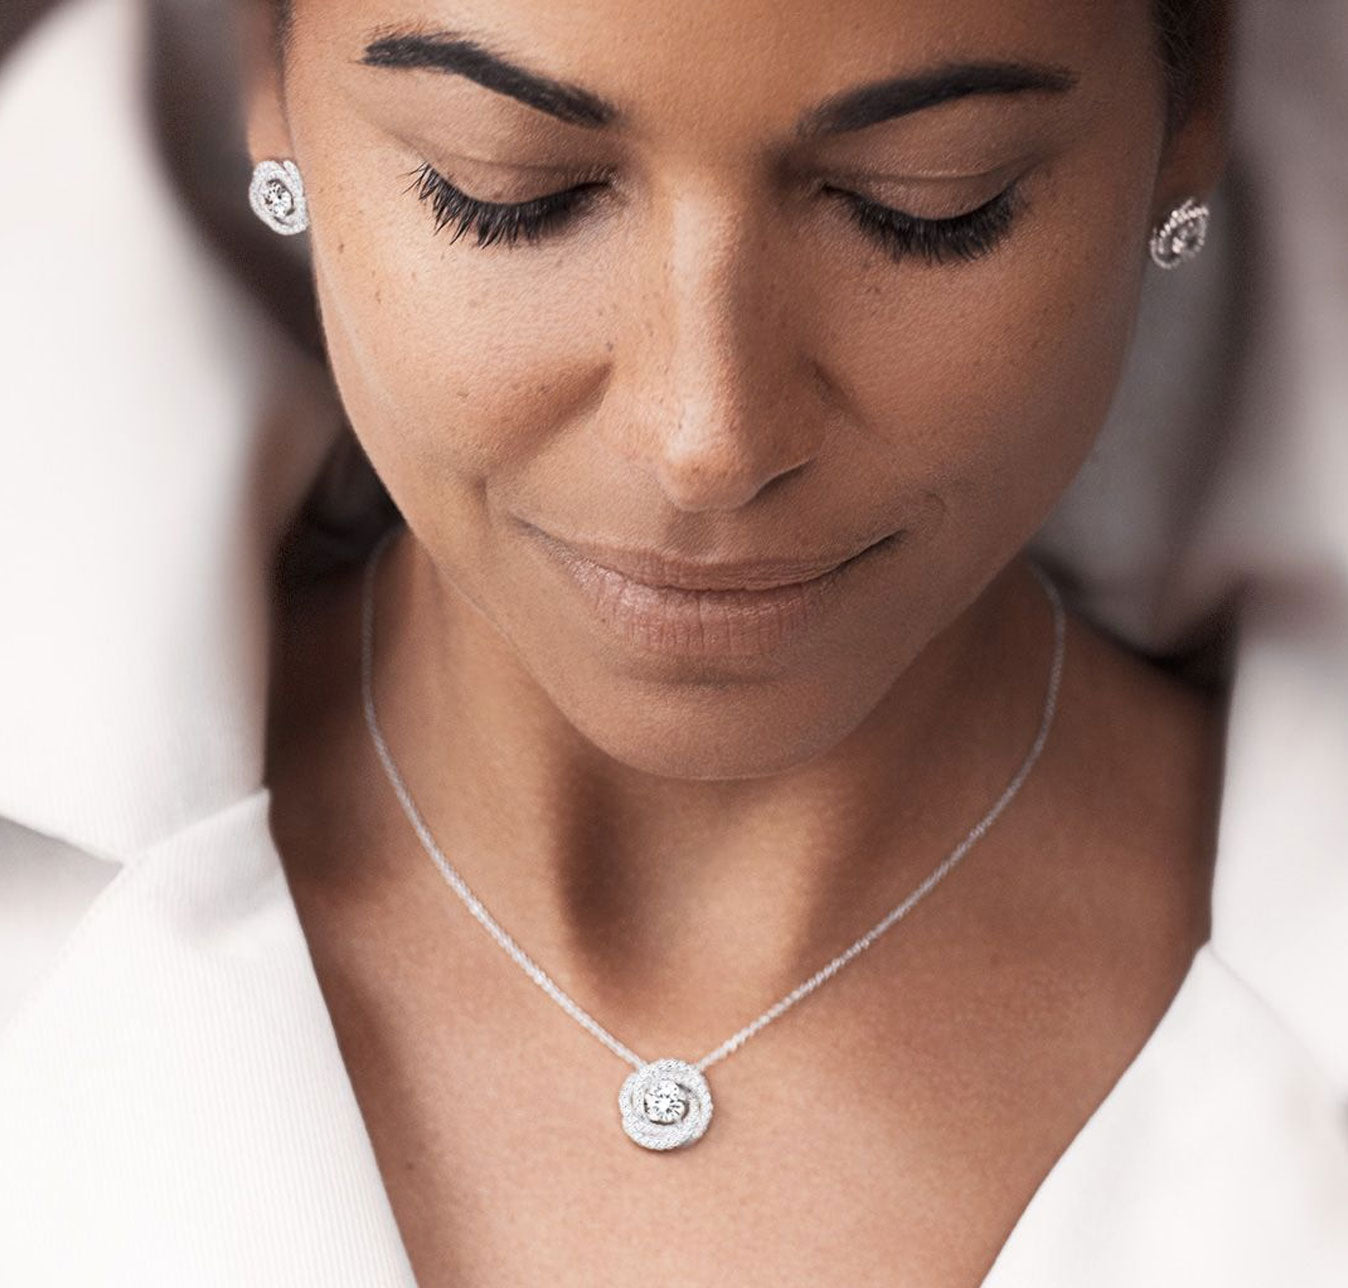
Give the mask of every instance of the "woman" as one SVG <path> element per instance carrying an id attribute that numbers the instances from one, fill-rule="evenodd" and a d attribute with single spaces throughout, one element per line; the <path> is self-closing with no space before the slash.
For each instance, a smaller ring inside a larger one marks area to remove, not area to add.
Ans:
<path id="1" fill-rule="evenodd" d="M 126 864 L 27 987 L 0 1041 L 7 1266 L 21 1282 L 740 1282 L 976 1284 L 1339 1282 L 1348 1266 L 1348 1160 L 1318 1012 L 1300 1028 L 1215 952 L 1213 868 L 1230 837 L 1229 642 L 1219 610 L 1166 668 L 1081 611 L 1060 614 L 1056 579 L 1035 576 L 1031 537 L 1099 561 L 1070 507 L 1091 500 L 1087 458 L 1116 402 L 1152 260 L 1202 271 L 1203 215 L 1223 170 L 1224 10 L 1203 4 L 996 4 L 660 6 L 517 4 L 406 12 L 377 1 L 300 3 L 253 14 L 243 99 L 257 213 L 278 232 L 304 231 L 335 393 L 249 314 L 218 335 L 189 313 L 169 329 L 202 366 L 147 367 L 191 408 L 192 490 L 155 488 L 177 542 L 151 578 L 120 579 L 109 616 L 186 623 L 192 660 L 147 681 L 95 742 L 87 801 L 63 786 L 83 765 L 7 766 L 12 817 L 27 830 Z M 314 544 L 325 501 L 359 502 L 361 481 L 318 470 L 341 411 L 379 482 L 334 556 Z M 145 243 L 234 319 L 241 307 L 179 229 L 160 239 L 157 192 L 137 193 Z M 104 0 L 47 37 L 48 70 L 75 46 L 116 48 L 125 14 Z M 619 1101 L 627 1044 L 677 1064 Z M 274 621 L 235 624 L 280 559 Z M 185 441 L 179 431 L 143 445 L 153 478 Z M 111 669 L 86 681 L 47 655 L 49 674 L 103 695 Z M 821 980 L 816 968 L 863 942 L 868 951 Z M 127 515 L 144 556 L 163 531 Z"/>

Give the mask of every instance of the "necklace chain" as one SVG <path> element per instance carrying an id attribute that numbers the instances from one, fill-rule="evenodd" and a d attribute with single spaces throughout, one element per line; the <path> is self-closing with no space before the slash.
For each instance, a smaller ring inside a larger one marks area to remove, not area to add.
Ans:
<path id="1" fill-rule="evenodd" d="M 384 547 L 397 530 L 396 526 L 381 536 L 366 561 L 362 600 L 362 693 L 366 724 L 390 782 L 414 831 L 451 888 L 499 945 L 544 992 L 611 1051 L 639 1070 L 649 1063 L 616 1038 L 557 985 L 491 915 L 440 850 L 415 805 L 388 748 L 377 721 L 373 696 L 373 604 L 376 567 Z M 1029 564 L 1048 596 L 1054 615 L 1054 654 L 1039 730 L 1026 758 L 998 800 L 953 851 L 901 903 L 839 955 L 746 1026 L 696 1062 L 693 1067 L 702 1072 L 738 1049 L 743 1043 L 831 977 L 891 927 L 946 876 L 1010 803 L 1039 757 L 1055 715 L 1064 655 L 1065 615 L 1057 586 L 1033 561 Z"/>

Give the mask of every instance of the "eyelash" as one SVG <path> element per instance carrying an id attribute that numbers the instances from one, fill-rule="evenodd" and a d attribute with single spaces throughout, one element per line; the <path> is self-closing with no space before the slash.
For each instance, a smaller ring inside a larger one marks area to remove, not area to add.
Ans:
<path id="1" fill-rule="evenodd" d="M 934 265 L 953 261 L 972 261 L 990 252 L 1010 231 L 1021 208 L 1021 195 L 1017 181 L 976 209 L 952 217 L 937 219 L 920 218 L 871 201 L 857 194 L 839 190 L 832 190 L 847 203 L 858 226 L 896 260 L 915 257 Z"/>
<path id="2" fill-rule="evenodd" d="M 934 219 L 913 216 L 845 190 L 825 188 L 847 204 L 854 223 L 895 260 L 917 257 L 929 264 L 974 260 L 991 251 L 1011 229 L 1021 206 L 1019 183 L 1014 183 L 980 207 L 953 217 Z M 418 199 L 431 207 L 435 233 L 454 221 L 458 222 L 451 241 L 476 228 L 479 248 L 501 241 L 513 247 L 521 237 L 532 245 L 567 225 L 605 184 L 594 180 L 520 203 L 492 203 L 469 197 L 426 162 L 412 173 Z"/>
<path id="3" fill-rule="evenodd" d="M 563 226 L 603 185 L 599 181 L 584 183 L 565 190 L 514 204 L 486 202 L 470 197 L 452 184 L 426 162 L 413 172 L 417 198 L 430 206 L 434 221 L 434 231 L 438 232 L 449 223 L 458 220 L 458 225 L 450 241 L 456 240 L 465 232 L 477 228 L 477 246 L 482 247 L 502 240 L 512 247 L 521 235 L 527 242 L 535 243 L 548 233 Z"/>

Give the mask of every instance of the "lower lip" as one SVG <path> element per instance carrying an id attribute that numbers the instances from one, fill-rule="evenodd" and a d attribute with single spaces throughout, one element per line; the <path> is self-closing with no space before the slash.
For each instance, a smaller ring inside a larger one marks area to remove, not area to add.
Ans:
<path id="1" fill-rule="evenodd" d="M 860 571 L 875 564 L 883 554 L 901 544 L 901 531 L 883 539 L 830 571 L 804 582 L 759 590 L 691 590 L 647 585 L 588 559 L 530 525 L 530 530 L 555 566 L 563 570 L 602 624 L 630 645 L 646 653 L 692 657 L 752 657 L 773 653 L 826 617 L 839 596 Z"/>

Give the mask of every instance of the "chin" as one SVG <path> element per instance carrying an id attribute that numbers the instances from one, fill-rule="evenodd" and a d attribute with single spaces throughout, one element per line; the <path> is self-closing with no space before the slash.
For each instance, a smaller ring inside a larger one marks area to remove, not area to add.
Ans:
<path id="1" fill-rule="evenodd" d="M 871 714 L 883 700 L 901 669 L 893 659 L 876 659 L 868 668 L 853 655 L 836 664 L 773 678 L 673 682 L 608 675 L 586 682 L 570 670 L 569 681 L 549 687 L 549 699 L 579 734 L 607 756 L 635 770 L 661 777 L 690 780 L 729 780 L 765 777 L 791 770 L 836 747 Z"/>

